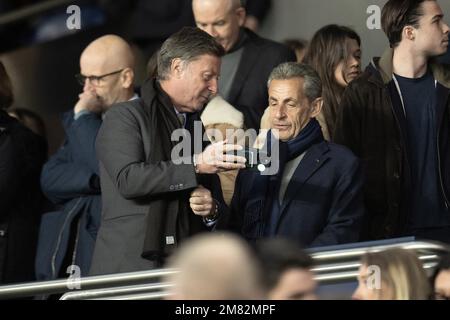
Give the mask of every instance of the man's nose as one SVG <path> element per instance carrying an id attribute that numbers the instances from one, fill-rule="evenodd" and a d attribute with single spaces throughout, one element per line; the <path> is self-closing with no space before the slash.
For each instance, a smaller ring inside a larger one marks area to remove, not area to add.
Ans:
<path id="1" fill-rule="evenodd" d="M 208 87 L 209 91 L 214 95 L 217 94 L 218 90 L 218 78 L 215 78 L 211 79 Z"/>
<path id="2" fill-rule="evenodd" d="M 93 87 L 93 86 L 90 81 L 89 78 L 85 78 L 84 86 L 83 87 L 83 91 L 88 91 L 92 89 Z"/>
<path id="3" fill-rule="evenodd" d="M 448 24 L 444 22 L 444 33 L 446 33 L 448 35 L 450 31 L 450 28 Z"/>
<path id="4" fill-rule="evenodd" d="M 286 115 L 286 110 L 285 106 L 282 105 L 280 106 L 276 109 L 275 116 L 276 118 L 281 119 L 285 117 Z"/>

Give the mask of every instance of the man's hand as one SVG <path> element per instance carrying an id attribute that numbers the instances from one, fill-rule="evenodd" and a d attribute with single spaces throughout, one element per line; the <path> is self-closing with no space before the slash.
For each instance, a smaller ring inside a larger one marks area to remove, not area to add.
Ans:
<path id="1" fill-rule="evenodd" d="M 246 160 L 245 157 L 228 154 L 225 153 L 232 151 L 242 150 L 242 146 L 239 145 L 227 144 L 227 139 L 210 145 L 200 154 L 194 156 L 196 165 L 197 173 L 212 174 L 224 171 L 239 169 L 245 168 L 245 164 Z"/>
<path id="2" fill-rule="evenodd" d="M 75 106 L 74 111 L 75 114 L 83 110 L 85 110 L 96 113 L 101 113 L 103 109 L 103 103 L 100 97 L 92 90 L 88 91 L 84 91 L 80 94 L 79 95 L 79 100 Z"/>
<path id="3" fill-rule="evenodd" d="M 200 186 L 195 189 L 191 194 L 189 201 L 190 202 L 190 206 L 194 214 L 201 216 L 205 218 L 214 215 L 215 211 L 215 202 L 211 195 L 211 192 L 207 189 L 200 185 Z"/>

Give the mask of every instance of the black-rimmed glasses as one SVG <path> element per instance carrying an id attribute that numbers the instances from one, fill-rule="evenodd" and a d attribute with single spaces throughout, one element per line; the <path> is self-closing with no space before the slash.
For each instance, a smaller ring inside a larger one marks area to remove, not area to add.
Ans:
<path id="1" fill-rule="evenodd" d="M 109 76 L 122 72 L 125 69 L 121 69 L 110 73 L 98 76 L 85 76 L 81 74 L 76 74 L 75 76 L 80 85 L 84 86 L 87 78 L 93 86 L 99 86 L 101 82 L 102 79 Z"/>

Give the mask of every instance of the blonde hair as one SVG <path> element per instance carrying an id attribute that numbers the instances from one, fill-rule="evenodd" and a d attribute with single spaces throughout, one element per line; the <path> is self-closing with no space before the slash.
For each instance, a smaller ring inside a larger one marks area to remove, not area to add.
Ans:
<path id="1" fill-rule="evenodd" d="M 426 300 L 430 298 L 431 288 L 427 276 L 423 267 L 422 263 L 414 253 L 404 249 L 396 248 L 374 253 L 366 253 L 361 259 L 362 264 L 369 266 L 376 266 L 380 268 L 382 285 L 380 293 L 380 298 L 398 300 Z M 394 297 L 386 297 L 387 292 L 390 288 Z M 383 288 L 383 285 L 388 287 Z"/>

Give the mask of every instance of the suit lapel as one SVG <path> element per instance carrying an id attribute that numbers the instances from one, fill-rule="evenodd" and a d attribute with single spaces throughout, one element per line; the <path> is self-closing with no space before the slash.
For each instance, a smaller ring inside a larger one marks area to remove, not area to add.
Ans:
<path id="1" fill-rule="evenodd" d="M 326 141 L 319 144 L 310 148 L 296 169 L 286 190 L 281 207 L 281 212 L 279 222 L 286 211 L 289 207 L 296 194 L 303 191 L 301 189 L 308 180 L 328 159 L 328 155 L 327 154 L 329 149 Z"/>

